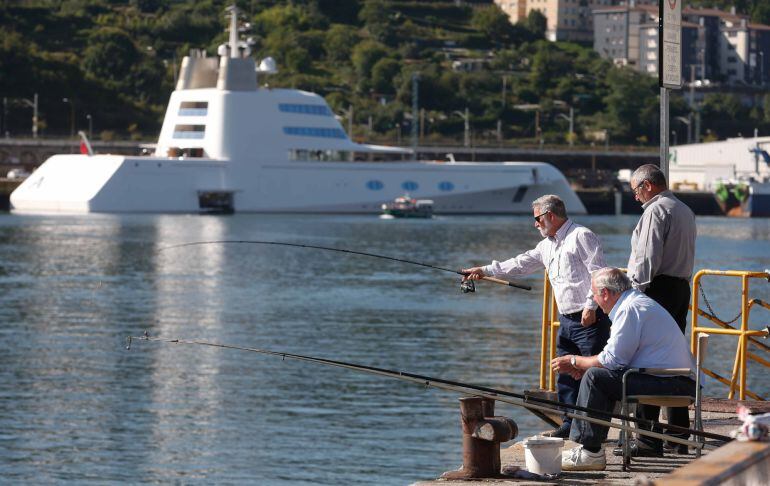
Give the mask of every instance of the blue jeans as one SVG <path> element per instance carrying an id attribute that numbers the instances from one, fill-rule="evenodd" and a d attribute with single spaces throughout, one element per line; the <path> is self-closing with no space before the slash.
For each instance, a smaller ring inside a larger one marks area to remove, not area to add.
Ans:
<path id="1" fill-rule="evenodd" d="M 605 346 L 610 334 L 610 320 L 600 308 L 596 310 L 596 321 L 593 325 L 586 327 L 582 326 L 581 321 L 582 312 L 564 315 L 559 315 L 560 326 L 556 343 L 558 356 L 570 355 L 591 356 L 598 355 Z M 566 374 L 560 372 L 557 376 L 557 394 L 559 402 L 571 405 L 576 404 L 580 383 L 581 382 Z M 571 419 L 564 415 L 563 422 L 568 428 L 571 424 Z"/>
<path id="2" fill-rule="evenodd" d="M 595 367 L 587 370 L 582 379 L 576 405 L 600 411 L 610 412 L 614 409 L 615 403 L 622 399 L 622 376 L 626 370 L 611 370 Z M 695 383 L 692 379 L 685 377 L 660 377 L 643 374 L 635 374 L 628 377 L 627 388 L 627 394 L 690 395 L 695 395 Z M 576 419 L 572 425 L 570 435 L 570 439 L 589 448 L 596 448 L 601 446 L 607 435 L 608 427 L 592 423 L 584 420 Z M 645 437 L 644 441 L 654 448 L 660 449 L 662 445 L 660 439 L 653 439 Z M 657 409 L 654 416 L 647 416 L 641 409 L 638 417 L 657 421 Z M 609 421 L 608 417 L 596 415 L 596 418 Z M 575 411 L 579 415 L 586 415 L 585 412 Z M 660 432 L 656 427 L 655 431 Z"/>

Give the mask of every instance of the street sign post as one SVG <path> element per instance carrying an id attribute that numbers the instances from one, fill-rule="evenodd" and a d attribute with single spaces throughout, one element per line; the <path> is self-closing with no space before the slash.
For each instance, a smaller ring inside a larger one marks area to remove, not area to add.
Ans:
<path id="1" fill-rule="evenodd" d="M 660 20 L 659 71 L 659 86 L 673 89 L 680 89 L 682 85 L 682 61 L 681 22 L 682 12 L 681 0 L 660 0 L 659 10 Z"/>
<path id="2" fill-rule="evenodd" d="M 660 168 L 668 181 L 669 177 L 669 89 L 680 89 L 682 85 L 682 63 L 681 34 L 682 0 L 659 0 L 659 37 L 658 68 L 660 92 Z"/>

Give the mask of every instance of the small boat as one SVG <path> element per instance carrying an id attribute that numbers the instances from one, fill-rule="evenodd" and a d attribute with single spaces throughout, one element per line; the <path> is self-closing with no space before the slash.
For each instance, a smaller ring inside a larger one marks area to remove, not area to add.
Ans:
<path id="1" fill-rule="evenodd" d="M 383 215 L 395 218 L 431 218 L 433 214 L 433 200 L 427 199 L 414 199 L 407 195 L 395 198 L 393 202 L 382 204 Z"/>

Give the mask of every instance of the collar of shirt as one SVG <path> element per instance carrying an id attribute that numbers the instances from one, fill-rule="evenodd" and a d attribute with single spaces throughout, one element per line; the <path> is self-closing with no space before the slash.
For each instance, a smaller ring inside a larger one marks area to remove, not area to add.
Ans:
<path id="1" fill-rule="evenodd" d="M 651 205 L 655 202 L 664 197 L 669 197 L 673 195 L 671 191 L 667 189 L 667 190 L 662 191 L 642 205 L 643 210 L 645 210 Z"/>
<path id="2" fill-rule="evenodd" d="M 608 316 L 612 322 L 616 317 L 616 316 L 619 311 L 620 307 L 624 304 L 626 300 L 630 298 L 633 293 L 635 292 L 634 289 L 628 289 L 622 293 L 617 301 L 611 310 Z"/>
<path id="3" fill-rule="evenodd" d="M 570 229 L 574 225 L 570 219 L 566 219 L 565 221 L 555 234 L 554 237 L 548 237 L 548 239 L 555 243 L 559 243 L 563 242 L 567 235 Z"/>

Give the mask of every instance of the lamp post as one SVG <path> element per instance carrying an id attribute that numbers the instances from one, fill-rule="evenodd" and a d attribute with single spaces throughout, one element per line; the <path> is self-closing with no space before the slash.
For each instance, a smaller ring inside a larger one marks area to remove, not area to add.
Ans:
<path id="1" fill-rule="evenodd" d="M 93 138 L 93 134 L 92 130 L 93 126 L 93 119 L 91 114 L 87 114 L 86 117 L 88 121 L 88 126 L 89 130 L 88 132 L 89 136 L 89 140 Z"/>
<path id="2" fill-rule="evenodd" d="M 69 98 L 65 97 L 61 101 L 70 105 L 70 139 L 74 138 L 75 133 L 74 129 L 75 125 L 75 109 L 74 100 Z"/>
<path id="3" fill-rule="evenodd" d="M 677 120 L 683 123 L 687 126 L 687 144 L 691 143 L 692 134 L 691 125 L 692 113 L 690 113 L 688 117 L 680 116 L 676 117 L 676 121 Z"/>
<path id="4" fill-rule="evenodd" d="M 463 118 L 464 122 L 464 147 L 470 147 L 470 133 L 469 114 L 469 110 L 466 106 L 464 112 L 458 111 L 453 112 Z"/>
<path id="5" fill-rule="evenodd" d="M 38 95 L 39 94 L 35 93 L 32 101 L 23 97 L 20 101 L 33 109 L 32 126 L 32 135 L 35 140 L 38 135 Z"/>
<path id="6" fill-rule="evenodd" d="M 574 109 L 570 106 L 569 112 L 569 116 L 562 113 L 560 113 L 557 115 L 569 121 L 569 129 L 568 142 L 570 146 L 574 146 Z"/>

